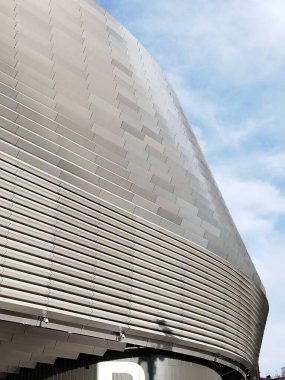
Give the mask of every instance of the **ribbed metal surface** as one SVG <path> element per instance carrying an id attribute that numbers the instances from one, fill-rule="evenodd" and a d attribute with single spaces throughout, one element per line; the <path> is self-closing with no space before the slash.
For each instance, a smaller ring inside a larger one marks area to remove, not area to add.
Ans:
<path id="1" fill-rule="evenodd" d="M 194 136 L 169 85 L 158 67 L 141 45 L 108 14 L 91 2 L 54 0 L 9 0 L 0 3 L 0 33 L 1 42 L 0 65 L 1 185 L 1 206 L 0 297 L 3 319 L 37 325 L 37 318 L 47 315 L 50 324 L 41 327 L 114 340 L 117 332 L 123 329 L 127 334 L 124 342 L 158 347 L 179 352 L 213 355 L 218 354 L 246 366 L 254 365 L 257 359 L 267 313 L 267 304 L 259 279 L 206 165 Z M 4 363 L 3 372 L 8 371 L 8 363 Z M 18 366 L 25 365 L 20 359 Z"/>
<path id="2" fill-rule="evenodd" d="M 121 210 L 87 193 L 14 158 L 2 155 L 2 166 L 1 185 L 2 205 L 1 294 L 2 308 L 36 316 L 46 310 L 51 321 L 64 325 L 66 320 L 76 326 L 79 333 L 93 327 L 115 331 L 122 327 L 126 332 L 126 342 L 148 345 L 148 338 L 154 338 L 158 347 L 175 350 L 193 348 L 221 354 L 245 364 L 255 362 L 261 339 L 266 313 L 262 291 L 237 270 L 220 258 L 193 247 L 188 241 Z"/>

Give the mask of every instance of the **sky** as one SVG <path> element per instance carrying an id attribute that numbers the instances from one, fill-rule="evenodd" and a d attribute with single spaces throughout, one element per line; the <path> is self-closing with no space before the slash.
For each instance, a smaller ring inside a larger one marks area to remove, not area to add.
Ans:
<path id="1" fill-rule="evenodd" d="M 270 305 L 270 311 L 260 357 L 260 369 L 263 376 L 280 374 L 285 361 L 285 172 L 285 0 L 278 0 L 99 0 L 98 2 L 139 39 L 163 69 L 174 88 L 199 141 L 208 163 L 249 252 L 265 286 Z"/>

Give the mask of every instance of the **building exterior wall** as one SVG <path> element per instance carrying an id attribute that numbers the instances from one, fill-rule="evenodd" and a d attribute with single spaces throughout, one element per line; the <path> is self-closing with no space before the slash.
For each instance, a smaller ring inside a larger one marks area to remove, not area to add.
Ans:
<path id="1" fill-rule="evenodd" d="M 0 54 L 1 200 L 2 212 L 0 264 L 1 268 L 0 302 L 3 313 L 0 318 L 3 342 L 10 341 L 3 350 L 0 372 L 10 372 L 19 367 L 33 367 L 39 362 L 51 363 L 58 357 L 76 358 L 81 353 L 103 355 L 109 349 L 123 351 L 127 345 L 140 345 L 215 360 L 242 373 L 256 365 L 268 309 L 263 287 L 208 168 L 195 137 L 169 83 L 160 69 L 141 44 L 107 13 L 90 0 L 8 0 L 0 3 Z M 28 349 L 24 349 L 24 341 L 29 342 Z"/>

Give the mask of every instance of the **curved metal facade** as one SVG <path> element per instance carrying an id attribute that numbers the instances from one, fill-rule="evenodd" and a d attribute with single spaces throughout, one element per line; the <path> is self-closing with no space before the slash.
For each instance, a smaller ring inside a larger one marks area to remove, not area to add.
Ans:
<path id="1" fill-rule="evenodd" d="M 127 344 L 163 349 L 218 361 L 242 372 L 256 365 L 268 308 L 261 282 L 220 195 L 195 138 L 172 89 L 160 69 L 143 47 L 113 18 L 90 0 L 8 0 L 0 3 L 0 114 L 1 136 L 1 204 L 0 299 L 1 305 L 0 340 L 5 343 L 0 372 L 9 372 L 18 367 L 35 366 L 37 362 L 53 362 L 56 357 L 77 357 L 80 352 L 101 355 L 108 349 L 123 350 Z M 127 336 L 122 340 L 118 339 L 119 331 Z M 29 348 L 23 346 L 24 341 L 30 341 Z"/>

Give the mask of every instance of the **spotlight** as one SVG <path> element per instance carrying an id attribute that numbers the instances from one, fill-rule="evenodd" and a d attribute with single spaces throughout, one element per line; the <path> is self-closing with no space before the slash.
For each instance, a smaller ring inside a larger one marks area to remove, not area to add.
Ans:
<path id="1" fill-rule="evenodd" d="M 46 314 L 47 313 L 43 313 L 43 315 L 39 316 L 38 319 L 40 323 L 40 327 L 41 327 L 43 323 L 48 324 L 49 322 L 49 320 Z"/>
<path id="2" fill-rule="evenodd" d="M 124 339 L 125 339 L 126 335 L 124 331 L 120 331 L 119 334 L 119 336 L 117 336 L 116 341 L 120 342 L 121 341 Z"/>

